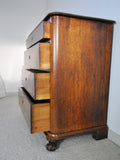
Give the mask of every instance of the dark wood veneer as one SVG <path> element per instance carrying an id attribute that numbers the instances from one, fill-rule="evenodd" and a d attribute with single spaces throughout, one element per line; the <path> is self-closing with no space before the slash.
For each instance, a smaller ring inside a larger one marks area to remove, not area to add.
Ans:
<path id="1" fill-rule="evenodd" d="M 106 125 L 107 111 L 108 98 L 109 84 L 110 62 L 111 56 L 112 32 L 113 28 L 113 24 L 107 24 L 109 23 L 90 21 L 92 20 L 81 19 L 59 16 L 55 16 L 51 18 L 51 67 L 51 133 L 60 133 L 78 130 L 93 127 Z"/>
<path id="2" fill-rule="evenodd" d="M 39 103 L 35 102 L 35 101 L 33 102 L 29 95 L 26 93 L 25 89 L 21 88 L 19 90 L 19 101 L 20 107 L 23 113 L 25 119 L 27 123 L 30 130 L 30 134 L 31 133 L 43 132 L 47 130 L 47 131 L 50 130 L 50 104 L 46 101 L 45 100 L 43 104 L 43 101 L 39 101 Z"/>
<path id="3" fill-rule="evenodd" d="M 72 136 L 84 134 L 92 133 L 94 139 L 98 140 L 100 139 L 107 138 L 108 131 L 107 122 L 107 113 L 109 89 L 110 68 L 111 58 L 112 43 L 113 25 L 114 21 L 110 20 L 82 16 L 57 12 L 53 12 L 48 14 L 40 24 L 31 32 L 26 41 L 27 50 L 25 53 L 25 68 L 23 76 L 23 85 L 26 97 L 24 100 L 28 102 L 26 96 L 32 98 L 32 106 L 31 103 L 26 103 L 26 105 L 22 105 L 22 101 L 20 97 L 20 104 L 23 111 L 27 118 L 26 119 L 30 125 L 35 124 L 35 128 L 31 131 L 34 133 L 44 131 L 49 142 L 46 147 L 49 151 L 54 151 L 57 147 L 56 141 Z M 34 109 L 30 111 L 34 116 L 33 121 L 30 121 L 28 111 L 26 107 Z M 44 105 L 49 101 L 51 104 Z M 43 78 L 40 77 L 44 74 Z M 26 76 L 28 80 L 25 80 Z M 36 120 L 39 120 L 38 124 Z"/>
<path id="4" fill-rule="evenodd" d="M 44 73 L 46 72 L 41 73 L 41 72 L 37 70 L 31 71 L 23 69 L 22 72 L 22 83 L 25 88 L 33 98 L 35 100 L 51 99 L 50 98 L 50 73 Z"/>

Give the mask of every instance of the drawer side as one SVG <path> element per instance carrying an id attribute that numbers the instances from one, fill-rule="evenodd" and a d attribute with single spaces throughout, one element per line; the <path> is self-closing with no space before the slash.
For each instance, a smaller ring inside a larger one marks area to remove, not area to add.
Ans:
<path id="1" fill-rule="evenodd" d="M 38 73 L 40 72 L 36 73 L 34 70 L 34 72 L 26 70 L 23 69 L 22 74 L 22 84 L 32 97 L 35 100 L 39 100 L 50 99 L 50 73 Z"/>
<path id="2" fill-rule="evenodd" d="M 35 44 L 40 41 L 44 41 L 46 39 L 50 39 L 50 22 L 48 21 L 42 21 L 35 29 L 28 37 L 26 41 L 26 45 L 27 49 L 34 45 Z"/>
<path id="3" fill-rule="evenodd" d="M 33 133 L 49 131 L 50 129 L 50 105 L 49 103 L 45 103 L 36 101 L 36 103 L 33 103 L 31 99 L 24 90 L 25 89 L 21 88 L 19 90 L 19 104 L 25 119 L 27 123 L 29 128 L 30 128 L 30 132 Z"/>
<path id="4" fill-rule="evenodd" d="M 30 133 L 31 131 L 31 110 L 32 102 L 29 100 L 28 99 L 25 94 L 22 88 L 19 88 L 18 94 L 19 100 L 19 105 L 21 109 L 22 112 L 27 124 L 29 129 L 30 129 Z"/>
<path id="5" fill-rule="evenodd" d="M 24 67 L 27 69 L 50 69 L 50 44 L 48 43 L 39 43 L 35 45 L 24 52 Z"/>
<path id="6" fill-rule="evenodd" d="M 50 107 L 48 102 L 48 104 L 44 103 L 46 104 L 41 104 L 41 107 L 39 104 L 35 104 L 32 108 L 32 133 L 34 133 L 48 131 L 50 130 Z"/>

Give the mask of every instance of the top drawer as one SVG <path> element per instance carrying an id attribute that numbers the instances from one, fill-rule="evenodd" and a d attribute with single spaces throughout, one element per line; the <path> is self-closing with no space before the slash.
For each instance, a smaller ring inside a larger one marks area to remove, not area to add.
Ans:
<path id="1" fill-rule="evenodd" d="M 33 31 L 28 37 L 26 41 L 26 45 L 27 49 L 31 47 L 33 45 L 40 41 L 44 40 L 45 39 L 50 39 L 50 22 L 48 21 L 42 21 Z"/>

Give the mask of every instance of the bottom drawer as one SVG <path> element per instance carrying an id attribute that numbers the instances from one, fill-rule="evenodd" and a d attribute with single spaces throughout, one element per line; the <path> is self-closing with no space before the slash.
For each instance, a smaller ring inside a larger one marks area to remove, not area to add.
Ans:
<path id="1" fill-rule="evenodd" d="M 48 131 L 50 130 L 50 104 L 47 102 L 41 101 L 34 103 L 32 99 L 29 97 L 24 89 L 25 88 L 20 88 L 19 91 L 19 101 L 20 107 L 23 113 L 24 117 L 25 118 L 28 125 L 30 129 L 30 132 L 33 133 Z"/>

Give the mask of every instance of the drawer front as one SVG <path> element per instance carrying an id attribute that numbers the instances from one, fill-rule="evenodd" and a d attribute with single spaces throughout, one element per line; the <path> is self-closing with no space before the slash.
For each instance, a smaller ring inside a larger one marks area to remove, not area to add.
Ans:
<path id="1" fill-rule="evenodd" d="M 26 41 L 26 47 L 29 48 L 36 43 L 45 39 L 50 39 L 50 22 L 44 21 L 42 21 L 33 31 L 28 37 Z"/>
<path id="2" fill-rule="evenodd" d="M 22 112 L 26 121 L 28 126 L 29 126 L 29 127 L 31 131 L 31 108 L 30 105 L 31 107 L 30 101 L 28 104 L 28 101 L 27 101 L 23 91 L 22 92 L 22 88 L 20 88 L 18 94 L 19 100 L 19 104 Z"/>
<path id="3" fill-rule="evenodd" d="M 50 69 L 50 44 L 48 43 L 39 43 L 30 48 L 26 51 L 25 50 L 24 57 L 24 64 L 25 68 L 36 69 Z"/>
<path id="4" fill-rule="evenodd" d="M 33 133 L 48 131 L 50 130 L 50 104 L 48 103 L 40 103 L 36 104 L 31 101 L 31 99 L 30 99 L 22 88 L 20 88 L 19 91 L 19 101 L 20 107 L 23 113 L 24 117 L 25 118 L 29 128 L 30 128 L 30 132 Z"/>
<path id="5" fill-rule="evenodd" d="M 22 72 L 22 84 L 24 87 L 29 93 L 33 98 L 35 100 L 39 100 L 50 99 L 50 73 L 41 73 L 33 72 L 26 70 L 23 69 Z"/>

